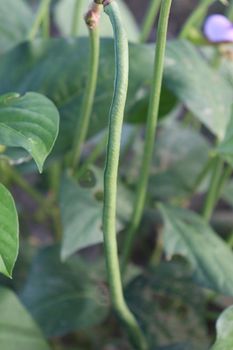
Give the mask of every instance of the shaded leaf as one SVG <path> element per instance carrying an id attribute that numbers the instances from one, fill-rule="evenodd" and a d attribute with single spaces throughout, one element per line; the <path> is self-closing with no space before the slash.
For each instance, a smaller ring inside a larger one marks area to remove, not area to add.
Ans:
<path id="1" fill-rule="evenodd" d="M 195 182 L 208 160 L 208 155 L 210 147 L 205 138 L 196 131 L 189 127 L 184 127 L 181 123 L 175 122 L 171 122 L 161 126 L 155 145 L 155 151 L 154 162 L 151 176 L 150 177 L 150 193 L 157 198 L 170 199 L 174 197 L 184 197 L 190 194 L 194 187 Z"/>
<path id="2" fill-rule="evenodd" d="M 58 133 L 59 123 L 59 115 L 57 110 L 53 103 L 45 97 L 39 94 L 30 92 L 22 96 L 15 94 L 8 94 L 0 97 L 0 144 L 16 147 L 22 147 L 28 151 L 35 160 L 40 171 L 42 171 L 43 163 L 50 152 L 55 142 Z"/>
<path id="3" fill-rule="evenodd" d="M 63 237 L 61 255 L 63 260 L 67 259 L 72 254 L 79 250 L 95 244 L 103 242 L 102 222 L 103 202 L 103 172 L 99 169 L 93 167 L 93 170 L 89 171 L 89 175 L 91 178 L 90 184 L 83 186 L 76 180 L 67 175 L 63 177 L 60 199 L 60 204 L 63 228 Z M 133 199 L 131 194 L 122 184 L 118 184 L 117 226 L 119 231 L 122 227 L 122 224 L 128 221 L 131 215 Z"/>
<path id="4" fill-rule="evenodd" d="M 0 315 L 1 313 L 0 322 L 0 345 L 1 349 L 18 350 L 48 350 L 50 349 L 48 345 L 44 339 L 40 330 L 32 318 L 28 313 L 16 296 L 13 292 L 5 288 L 0 287 Z"/>
<path id="5" fill-rule="evenodd" d="M 0 29 L 0 54 L 7 50 L 11 48 L 20 42 L 26 39 L 29 31 L 33 22 L 33 16 L 31 12 L 29 7 L 26 5 L 24 1 L 20 0 L 14 1 L 16 0 L 0 0 L 0 24 L 1 22 Z"/>
<path id="6" fill-rule="evenodd" d="M 201 217 L 187 210 L 168 207 L 160 204 L 159 208 L 163 216 L 165 226 L 164 229 L 164 248 L 168 259 L 175 255 L 180 255 L 184 257 L 189 261 L 197 281 L 201 286 L 212 289 L 220 293 L 233 296 L 233 253 L 227 245 L 210 227 Z"/>
<path id="7" fill-rule="evenodd" d="M 165 344 L 187 343 L 188 341 L 189 346 L 177 347 L 177 349 L 199 349 L 206 350 L 208 343 L 208 338 L 204 323 L 204 297 L 197 286 L 195 286 L 192 280 L 192 273 L 188 267 L 180 263 L 163 263 L 158 266 L 150 269 L 140 276 L 135 278 L 127 287 L 126 292 L 126 297 L 131 308 L 140 321 L 149 341 L 153 345 L 152 349 L 157 349 L 156 345 L 161 346 L 161 350 L 171 348 Z"/>
<path id="8" fill-rule="evenodd" d="M 33 262 L 29 277 L 21 296 L 23 302 L 47 336 L 60 336 L 76 330 L 80 330 L 86 328 L 99 324 L 105 319 L 108 311 L 108 303 L 104 294 L 105 288 L 100 276 L 95 273 L 93 266 L 80 258 L 75 258 L 71 259 L 65 263 L 61 263 L 59 253 L 61 247 L 48 247 L 40 252 Z"/>
<path id="9" fill-rule="evenodd" d="M 0 272 L 7 276 L 11 278 L 14 265 L 18 254 L 19 244 L 19 231 L 18 218 L 16 209 L 14 201 L 9 191 L 0 183 Z"/>
<path id="10" fill-rule="evenodd" d="M 216 152 L 227 162 L 233 166 L 233 108 L 232 110 L 232 115 L 228 124 L 226 133 L 224 138 L 221 143 L 220 143 L 216 149 Z"/>

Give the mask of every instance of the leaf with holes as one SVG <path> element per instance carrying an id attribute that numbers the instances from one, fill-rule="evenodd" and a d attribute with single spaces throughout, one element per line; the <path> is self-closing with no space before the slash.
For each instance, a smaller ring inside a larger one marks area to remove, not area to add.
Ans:
<path id="1" fill-rule="evenodd" d="M 45 160 L 52 148 L 57 137 L 59 125 L 59 114 L 54 104 L 44 96 L 37 93 L 30 92 L 22 96 L 13 93 L 4 95 L 0 97 L 0 144 L 15 147 L 22 147 L 30 153 L 36 162 L 39 170 L 41 172 Z"/>
<path id="2" fill-rule="evenodd" d="M 7 189 L 0 183 L 0 272 L 7 276 L 11 278 L 14 265 L 18 254 L 18 250 L 19 240 L 18 233 L 19 229 L 17 213 L 13 198 Z"/>

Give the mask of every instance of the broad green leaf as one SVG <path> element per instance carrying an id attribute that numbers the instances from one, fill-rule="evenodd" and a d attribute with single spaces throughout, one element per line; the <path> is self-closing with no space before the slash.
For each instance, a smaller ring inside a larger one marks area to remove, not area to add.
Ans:
<path id="1" fill-rule="evenodd" d="M 66 334 L 73 331 L 80 330 L 99 324 L 105 319 L 108 311 L 108 303 L 100 276 L 95 271 L 92 263 L 92 265 L 78 257 L 72 258 L 65 263 L 61 263 L 59 253 L 61 247 L 50 247 L 42 250 L 38 255 L 33 262 L 29 277 L 21 296 L 23 302 L 46 335 L 49 336 L 58 336 Z"/>
<path id="2" fill-rule="evenodd" d="M 57 5 L 55 9 L 55 21 L 62 35 L 66 36 L 70 36 L 71 32 L 74 10 L 75 0 L 60 0 Z M 118 4 L 120 8 L 122 16 L 122 20 L 125 24 L 128 39 L 131 41 L 138 42 L 139 38 L 139 30 L 136 22 L 127 5 L 122 0 L 118 0 Z M 108 17 L 104 13 L 101 15 L 100 28 L 100 32 L 102 36 L 106 37 L 113 36 L 112 28 Z M 79 35 L 83 35 L 88 36 L 88 32 L 87 27 L 83 19 L 84 14 L 86 13 L 90 5 L 90 0 L 83 0 L 82 5 L 81 14 L 82 12 L 81 21 L 79 24 Z M 65 12 L 66 16 L 63 16 Z"/>
<path id="3" fill-rule="evenodd" d="M 0 347 L 1 349 L 16 350 L 48 350 L 50 349 L 48 345 L 44 339 L 40 330 L 32 318 L 20 302 L 16 295 L 11 291 L 5 288 L 1 287 L 0 290 Z"/>
<path id="4" fill-rule="evenodd" d="M 66 260 L 67 258 L 78 250 L 103 241 L 102 222 L 102 212 L 103 208 L 102 203 L 95 198 L 89 188 L 84 188 L 79 185 L 78 182 L 71 178 L 65 177 L 62 182 L 60 205 L 63 228 L 63 238 L 61 254 L 62 260 Z"/>
<path id="5" fill-rule="evenodd" d="M 202 218 L 190 211 L 183 209 L 179 209 L 165 206 L 160 203 L 159 208 L 163 216 L 165 226 L 164 229 L 164 247 L 166 254 L 169 259 L 176 255 L 180 255 L 186 258 L 189 262 L 192 268 L 195 277 L 198 283 L 202 286 L 216 291 L 222 294 L 233 296 L 233 253 L 227 245 L 205 222 Z"/>
<path id="6" fill-rule="evenodd" d="M 33 16 L 31 12 L 29 7 L 27 6 L 23 0 L 0 0 L 0 54 L 16 45 L 20 42 L 26 39 L 29 31 L 33 22 Z"/>
<path id="7" fill-rule="evenodd" d="M 233 346 L 233 306 L 231 306 L 223 312 L 217 321 L 216 330 L 217 328 L 217 338 L 215 343 L 211 350 L 232 350 Z"/>
<path id="8" fill-rule="evenodd" d="M 90 173 L 91 180 L 87 186 L 81 186 L 77 180 L 73 179 L 67 175 L 63 177 L 60 199 L 60 204 L 63 228 L 63 237 L 61 255 L 63 260 L 65 260 L 74 253 L 79 250 L 95 244 L 103 242 L 102 222 L 103 202 L 103 172 L 95 167 Z M 118 201 L 117 226 L 118 230 L 122 229 L 122 224 L 127 221 L 131 215 L 133 200 L 131 193 L 123 185 L 119 184 L 118 187 Z"/>
<path id="9" fill-rule="evenodd" d="M 232 206 L 233 206 L 233 181 L 229 181 L 224 187 L 222 195 L 222 198 Z"/>
<path id="10" fill-rule="evenodd" d="M 35 91 L 45 94 L 56 104 L 61 114 L 61 132 L 58 144 L 61 150 L 67 149 L 71 143 L 75 123 L 80 114 L 81 104 L 88 72 L 88 64 L 87 55 L 89 44 L 87 38 L 73 39 L 64 39 L 38 40 L 20 45 L 1 57 L 0 66 L 0 93 L 11 91 L 22 93 L 29 91 Z M 231 87 L 222 76 L 209 67 L 206 61 L 192 44 L 183 41 L 168 42 L 166 56 L 164 81 L 166 85 L 191 111 L 197 117 L 215 134 L 223 138 L 229 118 L 232 95 Z M 150 85 L 154 62 L 154 45 L 130 44 L 130 61 L 129 86 L 125 117 L 125 121 L 144 121 L 147 113 L 142 113 L 141 104 L 145 107 L 146 101 L 149 101 Z M 107 124 L 108 113 L 113 93 L 114 67 L 114 47 L 112 39 L 101 39 L 101 50 L 100 65 L 96 95 L 89 132 L 89 137 L 102 130 Z M 17 74 L 14 73 L 17 65 Z M 69 64 L 66 63 L 69 56 Z M 133 108 L 137 104 L 137 109 Z"/>
<path id="11" fill-rule="evenodd" d="M 167 85 L 174 93 L 187 107 L 210 131 L 220 139 L 223 139 L 230 118 L 233 90 L 231 86 L 222 76 L 212 69 L 194 46 L 190 43 L 186 41 L 175 41 L 168 44 L 165 66 L 165 80 Z"/>
<path id="12" fill-rule="evenodd" d="M 188 342 L 190 347 L 182 347 L 181 349 L 207 350 L 208 338 L 204 318 L 204 297 L 198 287 L 193 284 L 192 277 L 192 273 L 188 267 L 184 264 L 176 263 L 163 263 L 156 267 L 151 268 L 144 273 L 134 279 L 126 288 L 126 296 L 130 307 L 141 323 L 148 340 L 154 347 L 151 349 L 157 349 L 156 346 L 161 346 L 161 350 L 164 348 L 161 345 L 170 344 L 184 343 Z M 179 311 L 184 309 L 184 313 Z"/>
<path id="13" fill-rule="evenodd" d="M 18 218 L 16 209 L 14 201 L 11 195 L 7 189 L 0 183 L 0 272 L 7 276 L 11 278 L 14 265 L 18 254 L 19 242 L 19 231 Z"/>
<path id="14" fill-rule="evenodd" d="M 57 137 L 59 125 L 59 115 L 57 110 L 53 103 L 45 97 L 36 93 L 31 92 L 21 96 L 18 94 L 8 94 L 0 97 L 0 144 L 16 147 L 22 147 L 30 153 L 36 162 L 40 172 L 41 172 L 45 160 L 52 148 Z"/>
<path id="15" fill-rule="evenodd" d="M 20 45 L 7 54 L 1 57 L 0 66 L 0 93 L 11 91 L 15 91 L 21 93 L 28 91 L 36 91 L 44 94 L 54 102 L 58 108 L 61 115 L 60 137 L 57 144 L 58 148 L 65 151 L 70 146 L 74 129 L 74 124 L 80 115 L 83 94 L 88 72 L 88 65 L 87 54 L 89 45 L 88 38 L 81 38 L 79 39 L 52 39 L 48 41 L 38 40 Z M 131 122 L 136 121 L 143 122 L 146 118 L 146 112 L 141 113 L 140 107 L 142 102 L 144 110 L 146 102 L 149 98 L 149 90 L 153 67 L 154 47 L 149 45 L 130 44 L 130 62 L 129 85 L 125 119 Z M 112 39 L 101 39 L 101 49 L 100 66 L 98 76 L 98 82 L 94 106 L 89 131 L 89 136 L 92 136 L 107 126 L 109 107 L 111 103 L 113 91 L 114 71 L 114 47 Z M 165 106 L 161 106 L 162 111 L 168 112 L 167 107 L 169 98 L 163 98 Z M 67 57 L 69 57 L 69 64 L 67 64 Z M 17 67 L 17 74 L 15 74 L 15 67 Z M 137 109 L 133 108 L 137 103 Z M 164 97 L 166 96 L 166 91 L 164 91 Z"/>
<path id="16" fill-rule="evenodd" d="M 220 143 L 216 149 L 216 152 L 227 162 L 233 166 L 233 108 L 232 110 L 232 115 L 228 124 L 226 133 L 224 138 L 221 143 Z"/>
<path id="17" fill-rule="evenodd" d="M 152 171 L 150 178 L 150 194 L 156 198 L 170 199 L 174 197 L 184 197 L 190 194 L 194 186 L 196 179 L 203 169 L 208 160 L 208 155 L 210 147 L 206 140 L 200 133 L 189 127 L 185 127 L 180 123 L 172 121 L 172 122 L 162 125 L 155 144 L 155 153 Z"/>

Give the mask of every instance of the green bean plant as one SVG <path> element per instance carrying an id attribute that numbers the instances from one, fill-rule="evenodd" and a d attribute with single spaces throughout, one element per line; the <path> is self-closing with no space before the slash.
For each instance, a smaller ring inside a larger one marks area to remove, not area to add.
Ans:
<path id="1" fill-rule="evenodd" d="M 233 1 L 202 0 L 190 2 L 174 0 L 127 1 L 123 0 L 0 0 L 0 307 L 0 349 L 25 350 L 233 350 L 233 186 L 232 173 L 233 161 Z"/>

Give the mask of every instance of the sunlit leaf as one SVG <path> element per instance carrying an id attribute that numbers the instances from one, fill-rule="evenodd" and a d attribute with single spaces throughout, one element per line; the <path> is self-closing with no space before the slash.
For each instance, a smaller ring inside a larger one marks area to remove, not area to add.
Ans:
<path id="1" fill-rule="evenodd" d="M 211 350 L 231 350 L 233 347 L 233 306 L 231 306 L 222 313 L 217 322 L 216 329 L 217 327 L 217 338 L 215 343 Z"/>
<path id="2" fill-rule="evenodd" d="M 15 94 L 8 94 L 0 97 L 0 144 L 8 146 L 21 147 L 28 151 L 35 160 L 40 171 L 41 171 L 45 160 L 52 148 L 57 137 L 59 124 L 59 115 L 57 110 L 53 103 L 45 97 L 37 93 L 30 92 L 22 96 Z"/>

